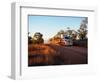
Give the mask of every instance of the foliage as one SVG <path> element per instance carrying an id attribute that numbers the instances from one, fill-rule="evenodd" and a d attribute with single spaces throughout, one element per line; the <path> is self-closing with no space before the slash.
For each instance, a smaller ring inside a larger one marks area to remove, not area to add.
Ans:
<path id="1" fill-rule="evenodd" d="M 28 31 L 28 40 L 28 44 L 32 44 L 33 42 L 32 43 L 32 38 L 33 37 L 29 36 L 30 33 Z"/>
<path id="2" fill-rule="evenodd" d="M 81 40 L 86 39 L 87 31 L 87 24 L 88 22 L 86 17 L 84 20 L 83 19 L 79 29 L 78 30 L 80 39 L 83 39 Z"/>
<path id="3" fill-rule="evenodd" d="M 34 45 L 35 44 L 43 44 L 44 43 L 44 39 L 41 37 L 44 35 L 40 34 L 42 33 L 36 32 L 33 37 L 32 40 Z"/>
<path id="4" fill-rule="evenodd" d="M 43 44 L 44 43 L 44 39 L 42 38 L 43 36 L 40 32 L 36 32 L 33 36 L 34 37 L 29 36 L 29 32 L 28 35 L 28 44 Z"/>

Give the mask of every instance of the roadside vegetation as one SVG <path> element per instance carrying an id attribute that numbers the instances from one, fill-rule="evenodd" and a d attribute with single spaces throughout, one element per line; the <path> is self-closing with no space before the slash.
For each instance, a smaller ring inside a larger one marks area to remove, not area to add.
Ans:
<path id="1" fill-rule="evenodd" d="M 76 57 L 73 57 L 73 60 L 69 59 L 67 59 L 69 58 L 65 56 L 69 54 L 68 53 L 70 54 L 70 52 L 63 49 L 66 49 L 63 47 L 67 47 L 66 44 L 67 44 L 66 41 L 68 42 L 69 41 L 63 39 L 70 39 L 69 42 L 70 40 L 74 43 L 70 46 L 75 46 L 80 47 L 87 48 L 88 35 L 87 31 L 87 27 L 88 21 L 87 23 L 87 18 L 81 21 L 83 22 L 80 24 L 80 28 L 76 30 L 70 29 L 70 27 L 68 27 L 64 30 L 62 29 L 57 32 L 55 36 L 54 34 L 54 36 L 49 38 L 48 43 L 45 44 L 43 37 L 43 34 L 39 32 L 35 32 L 33 36 L 29 36 L 30 33 L 28 33 L 28 65 L 31 66 L 36 66 L 51 65 L 56 65 L 71 64 L 80 64 L 84 63 L 83 64 L 87 63 L 87 59 L 86 57 L 80 58 L 79 58 L 80 60 L 77 59 L 78 57 L 75 59 L 74 58 Z M 75 61 L 74 60 L 78 62 L 74 63 L 76 62 L 73 63 L 72 61 Z M 85 54 L 87 54 L 86 52 Z"/>

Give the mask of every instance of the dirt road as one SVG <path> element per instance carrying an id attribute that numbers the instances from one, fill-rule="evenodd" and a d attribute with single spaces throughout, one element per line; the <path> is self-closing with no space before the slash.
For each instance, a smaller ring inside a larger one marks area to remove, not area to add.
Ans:
<path id="1" fill-rule="evenodd" d="M 51 47 L 57 51 L 60 55 L 60 59 L 63 60 L 64 65 L 65 64 L 87 64 L 88 63 L 88 59 L 87 48 L 78 47 L 72 46 L 67 47 L 65 46 L 49 45 Z"/>
<path id="2" fill-rule="evenodd" d="M 72 46 L 67 47 L 69 46 L 63 46 L 48 44 L 44 44 L 42 45 L 33 45 L 29 47 L 29 56 L 28 54 L 29 62 L 29 66 L 36 66 L 51 65 L 63 65 L 78 64 L 87 64 L 88 62 L 88 57 L 87 48 Z"/>

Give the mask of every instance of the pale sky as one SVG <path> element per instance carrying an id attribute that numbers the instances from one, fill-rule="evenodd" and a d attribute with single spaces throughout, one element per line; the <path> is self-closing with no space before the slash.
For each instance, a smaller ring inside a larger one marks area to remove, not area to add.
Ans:
<path id="1" fill-rule="evenodd" d="M 32 15 L 28 16 L 29 27 L 29 31 L 32 37 L 35 32 L 39 32 L 43 34 L 43 36 L 44 40 L 48 40 L 48 39 L 53 37 L 58 31 L 62 30 L 66 30 L 68 26 L 69 27 L 71 27 L 69 28 L 75 30 L 79 29 L 81 21 L 86 17 L 82 17 L 68 16 L 39 16 Z"/>

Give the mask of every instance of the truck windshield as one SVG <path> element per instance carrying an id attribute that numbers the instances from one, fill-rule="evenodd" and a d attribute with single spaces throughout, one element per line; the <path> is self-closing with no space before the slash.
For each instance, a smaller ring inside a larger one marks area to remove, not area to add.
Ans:
<path id="1" fill-rule="evenodd" d="M 68 37 L 63 37 L 66 39 L 71 39 Z"/>

